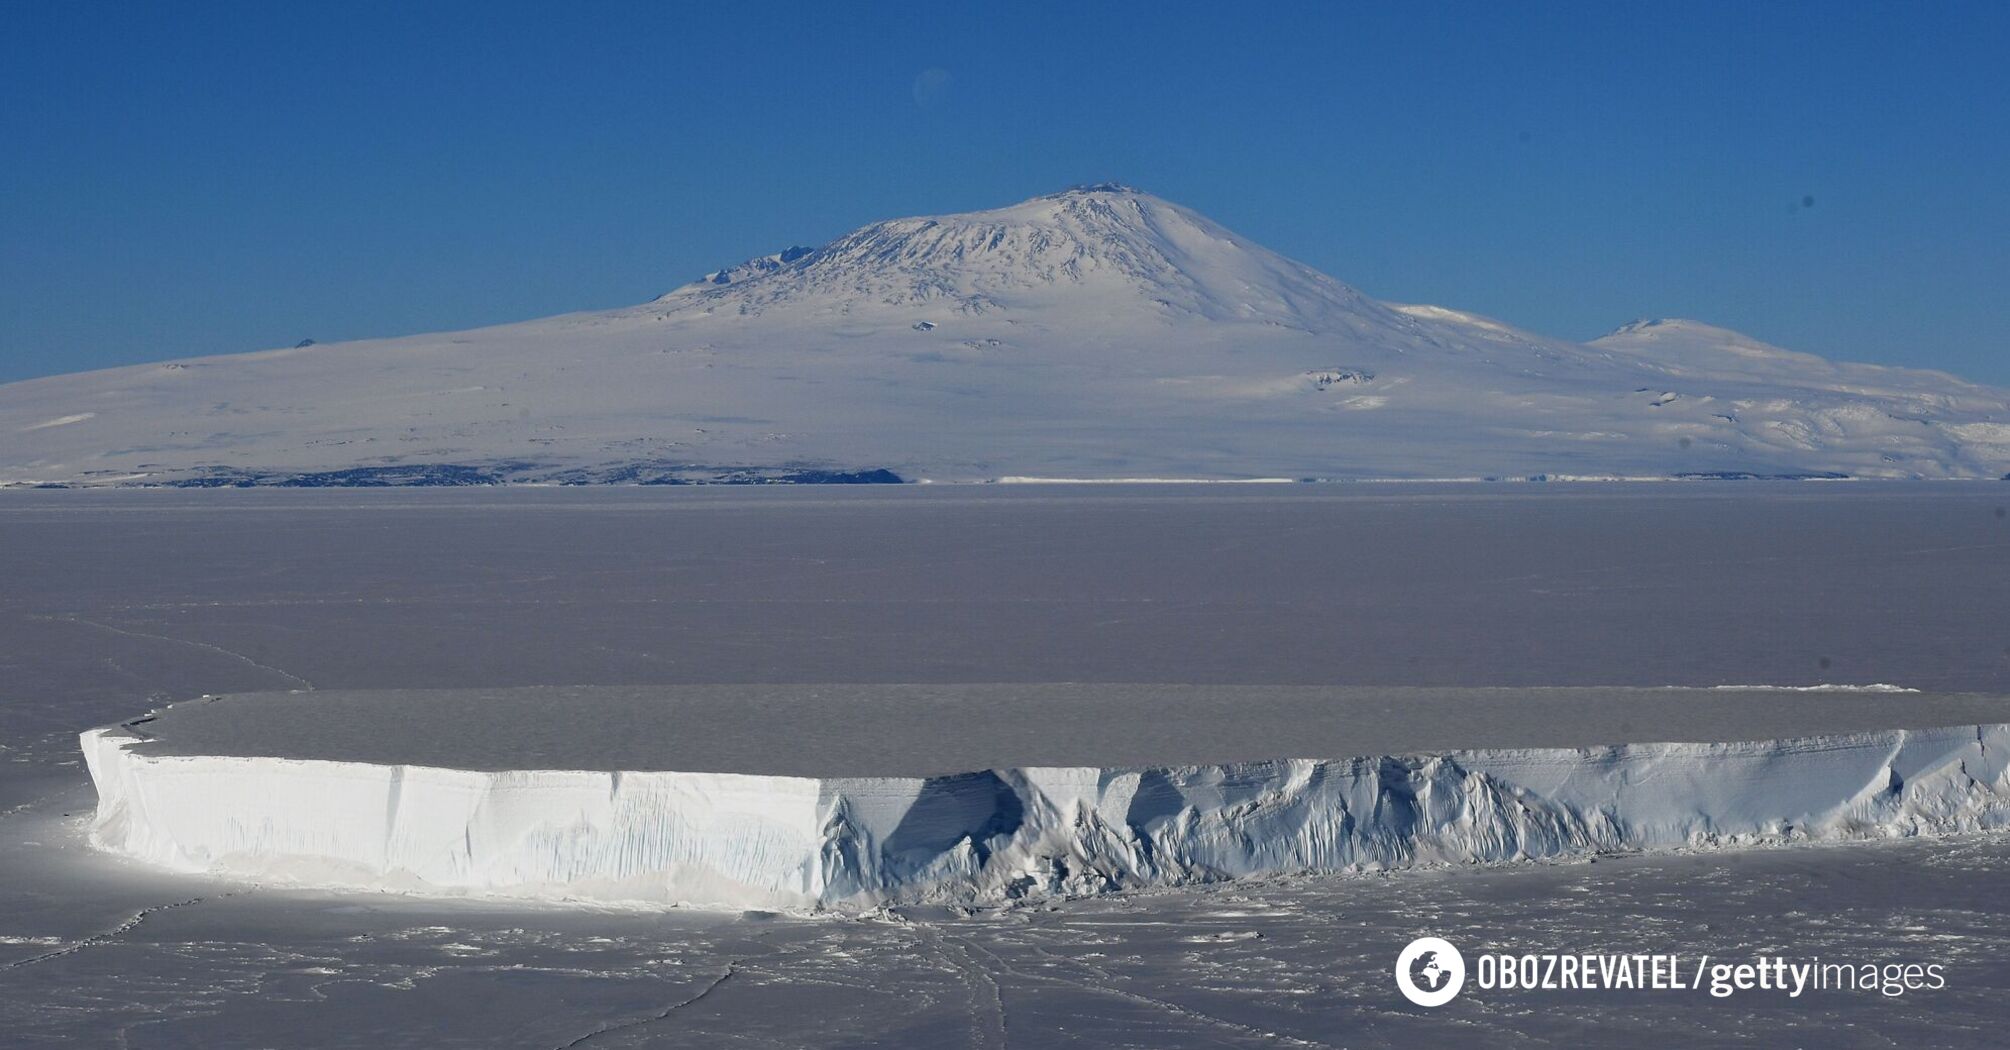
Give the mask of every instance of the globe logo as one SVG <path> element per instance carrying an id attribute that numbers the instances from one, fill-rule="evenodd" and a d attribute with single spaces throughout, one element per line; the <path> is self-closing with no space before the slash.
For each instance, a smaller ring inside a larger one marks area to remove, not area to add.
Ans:
<path id="1" fill-rule="evenodd" d="M 1421 954 L 1410 969 L 1413 982 L 1426 992 L 1438 992 L 1451 978 L 1451 972 L 1438 961 L 1438 953 L 1428 951 Z"/>
<path id="2" fill-rule="evenodd" d="M 1437 1007 L 1451 1001 L 1462 988 L 1466 973 L 1465 963 L 1459 951 L 1445 939 L 1434 937 L 1422 937 L 1413 941 L 1399 954 L 1394 971 L 1399 990 L 1411 1002 L 1423 1007 Z"/>

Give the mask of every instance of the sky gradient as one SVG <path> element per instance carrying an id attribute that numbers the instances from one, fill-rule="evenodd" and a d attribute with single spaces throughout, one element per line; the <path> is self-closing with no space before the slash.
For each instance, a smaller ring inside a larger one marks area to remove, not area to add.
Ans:
<path id="1" fill-rule="evenodd" d="M 1553 336 L 1587 339 L 1639 316 L 1687 316 L 1830 357 L 1936 368 L 2010 385 L 2010 72 L 2010 5 L 1521 5 L 835 4 L 70 4 L 7 2 L 0 63 L 0 381 L 157 359 L 473 326 L 639 302 L 711 269 L 794 244 L 818 244 L 875 218 L 996 207 L 1082 181 L 1121 180 L 1181 203 L 1378 297 L 1474 310 Z"/>

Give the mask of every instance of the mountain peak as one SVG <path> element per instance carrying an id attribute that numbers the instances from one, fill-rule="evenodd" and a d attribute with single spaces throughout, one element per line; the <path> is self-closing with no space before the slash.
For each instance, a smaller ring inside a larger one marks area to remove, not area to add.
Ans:
<path id="1" fill-rule="evenodd" d="M 1789 363 L 1823 369 L 1831 367 L 1829 362 L 1815 355 L 1785 349 L 1728 328 L 1683 318 L 1651 318 L 1632 321 L 1590 342 L 1593 347 L 1652 355 L 1659 359 L 1701 365 L 1732 358 Z"/>
<path id="2" fill-rule="evenodd" d="M 1085 310 L 1267 322 L 1306 329 L 1337 311 L 1357 311 L 1368 301 L 1342 283 L 1263 248 L 1187 208 L 1119 183 L 1092 183 L 991 210 L 887 220 L 869 224 L 814 250 L 793 249 L 717 271 L 660 298 L 656 304 L 751 315 L 784 308 L 850 314 L 863 310 L 947 307 L 957 314 L 974 314 L 1018 307 L 1078 304 Z"/>
<path id="3" fill-rule="evenodd" d="M 1633 337 L 1639 339 L 1661 339 L 1676 336 L 1705 334 L 1732 337 L 1737 339 L 1757 342 L 1749 337 L 1730 329 L 1704 322 L 1683 318 L 1664 317 L 1660 318 L 1639 318 L 1622 325 L 1600 338 Z"/>
<path id="4" fill-rule="evenodd" d="M 1114 181 L 1076 184 L 1056 193 L 1038 199 L 1055 199 L 1071 196 L 1102 194 L 1131 195 L 1144 195 L 1142 191 L 1134 187 Z"/>

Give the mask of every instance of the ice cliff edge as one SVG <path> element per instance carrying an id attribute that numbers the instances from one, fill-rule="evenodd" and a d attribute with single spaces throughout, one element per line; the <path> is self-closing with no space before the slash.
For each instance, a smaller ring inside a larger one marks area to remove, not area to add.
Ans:
<path id="1" fill-rule="evenodd" d="M 856 911 L 905 902 L 976 902 L 1210 881 L 1247 875 L 1521 861 L 1606 851 L 1952 833 L 2010 824 L 2010 724 L 1820 735 L 1759 742 L 1459 751 L 1436 755 L 1282 760 L 1155 768 L 1025 767 L 934 777 L 825 778 L 663 771 L 482 771 L 304 759 L 146 754 L 131 724 L 86 730 L 80 741 L 100 798 L 91 834 L 97 845 L 172 869 L 350 887 L 709 906 Z"/>

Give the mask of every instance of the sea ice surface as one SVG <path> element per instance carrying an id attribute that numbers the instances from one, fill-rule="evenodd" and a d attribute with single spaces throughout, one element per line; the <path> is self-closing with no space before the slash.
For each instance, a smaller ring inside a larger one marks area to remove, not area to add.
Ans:
<path id="1" fill-rule="evenodd" d="M 561 907 L 530 901 L 360 893 L 169 871 L 86 845 L 95 800 L 76 734 L 208 693 L 741 683 L 1152 682 L 1314 686 L 1897 685 L 1923 693 L 1766 693 L 1743 716 L 1803 702 L 1905 709 L 1949 692 L 2010 693 L 2009 497 L 2001 486 L 1736 484 L 1692 486 L 1232 486 L 740 491 L 0 492 L 0 1028 L 10 1045 L 157 1048 L 349 1047 L 934 1046 L 1123 1047 L 1441 1045 L 1644 1047 L 1665 1045 L 1982 1046 L 1998 1041 L 2010 999 L 2010 840 L 1997 833 L 1317 876 L 1277 876 L 995 907 L 904 905 L 863 918 Z M 1945 962 L 1950 985 L 1928 998 L 1478 994 L 1427 1013 L 1396 996 L 1388 967 L 1404 943 L 1427 932 L 1476 951 L 1576 950 Z M 1748 740 L 1878 728 L 1737 724 Z"/>

